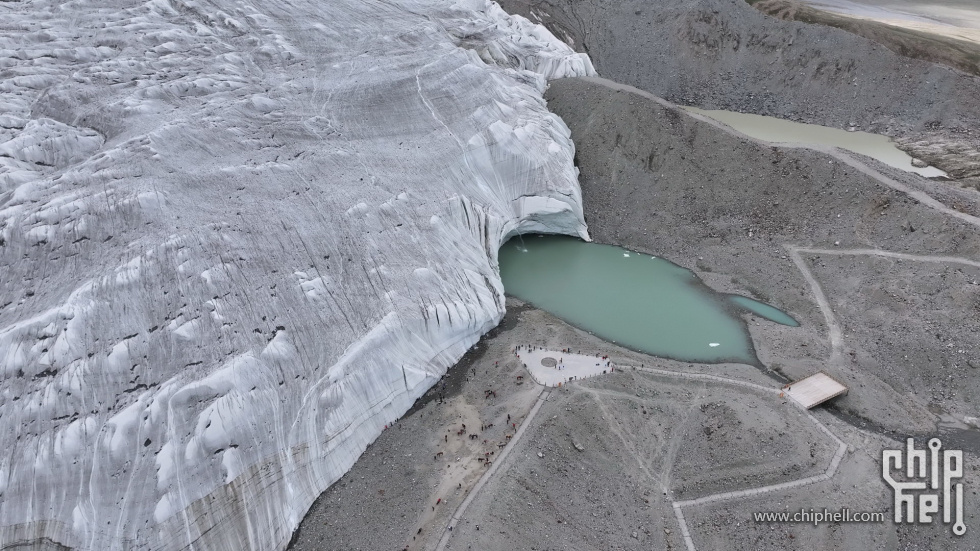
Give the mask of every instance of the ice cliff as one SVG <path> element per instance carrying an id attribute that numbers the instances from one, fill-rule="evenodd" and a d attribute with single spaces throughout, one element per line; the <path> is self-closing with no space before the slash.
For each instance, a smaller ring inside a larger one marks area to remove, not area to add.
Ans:
<path id="1" fill-rule="evenodd" d="M 586 235 L 569 131 L 541 100 L 547 78 L 593 73 L 590 62 L 538 27 L 484 0 L 357 0 L 240 2 L 232 0 L 40 0 L 0 3 L 0 416 L 0 546 L 28 544 L 89 550 L 140 549 L 281 550 L 314 498 L 347 470 L 366 447 L 502 316 L 505 301 L 496 269 L 497 246 L 516 230 Z"/>

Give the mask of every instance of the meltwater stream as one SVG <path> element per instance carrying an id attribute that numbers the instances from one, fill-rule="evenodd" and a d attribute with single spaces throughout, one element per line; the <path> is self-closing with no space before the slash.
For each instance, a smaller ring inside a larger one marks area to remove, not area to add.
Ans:
<path id="1" fill-rule="evenodd" d="M 663 259 L 613 246 L 590 243 L 564 236 L 525 236 L 521 239 L 513 238 L 501 247 L 499 257 L 501 276 L 507 293 L 555 315 L 602 338 L 648 354 L 681 360 L 708 363 L 721 362 L 758 363 L 746 325 L 738 316 L 746 311 L 785 325 L 798 326 L 794 319 L 776 308 L 742 296 L 720 294 L 707 287 L 690 271 Z"/>

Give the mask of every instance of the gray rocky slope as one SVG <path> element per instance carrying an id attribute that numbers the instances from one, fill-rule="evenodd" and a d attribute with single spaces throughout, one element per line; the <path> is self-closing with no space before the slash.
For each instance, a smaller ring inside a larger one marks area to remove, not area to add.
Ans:
<path id="1" fill-rule="evenodd" d="M 679 104 L 756 113 L 842 128 L 852 126 L 897 137 L 911 153 L 959 177 L 980 177 L 980 92 L 980 79 L 944 66 L 899 55 L 872 41 L 835 28 L 776 19 L 754 9 L 743 0 L 630 0 L 609 3 L 592 0 L 501 0 L 501 4 L 508 12 L 521 14 L 542 23 L 577 50 L 588 54 L 602 77 L 636 87 Z"/>
<path id="2" fill-rule="evenodd" d="M 871 41 L 834 28 L 775 19 L 759 12 L 742 0 L 627 0 L 610 4 L 586 0 L 502 0 L 503 8 L 541 21 L 578 50 L 589 54 L 602 77 L 640 88 L 674 102 L 712 108 L 740 110 L 840 127 L 855 123 L 877 131 L 946 126 L 974 130 L 980 118 L 980 100 L 976 93 L 976 78 L 946 67 L 898 55 Z"/>
<path id="3" fill-rule="evenodd" d="M 0 4 L 0 451 L 0 547 L 27 545 L 87 549 L 282 549 L 315 496 L 345 472 L 368 445 L 503 315 L 504 299 L 494 260 L 501 242 L 516 231 L 552 231 L 587 237 L 568 130 L 541 99 L 546 78 L 592 74 L 591 63 L 543 30 L 483 0 L 281 2 L 84 0 L 68 3 L 40 0 Z"/>

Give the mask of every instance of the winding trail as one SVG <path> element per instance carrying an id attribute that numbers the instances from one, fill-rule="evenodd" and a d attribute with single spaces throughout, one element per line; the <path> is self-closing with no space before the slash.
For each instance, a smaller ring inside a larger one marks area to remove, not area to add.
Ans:
<path id="1" fill-rule="evenodd" d="M 980 261 L 976 261 L 959 257 L 914 255 L 874 249 L 845 249 L 841 250 L 831 249 L 807 248 L 794 245 L 784 245 L 789 255 L 810 286 L 816 301 L 827 323 L 831 348 L 830 362 L 836 364 L 841 356 L 843 348 L 843 331 L 833 312 L 828 299 L 822 288 L 800 254 L 819 254 L 843 256 L 873 256 L 918 262 L 952 263 L 980 267 Z"/>
<path id="2" fill-rule="evenodd" d="M 843 331 L 834 314 L 826 295 L 818 282 L 803 260 L 801 253 L 846 256 L 873 256 L 918 262 L 949 263 L 980 267 L 980 262 L 958 257 L 927 255 L 916 255 L 873 249 L 830 249 L 810 248 L 793 245 L 785 245 L 791 258 L 803 275 L 810 287 L 827 324 L 832 351 L 829 361 L 834 364 L 840 357 L 843 347 Z M 710 495 L 691 500 L 673 502 L 673 508 L 688 551 L 697 551 L 684 518 L 682 508 L 733 499 L 750 497 L 769 492 L 787 489 L 830 479 L 835 473 L 847 449 L 847 445 L 809 412 L 804 410 L 809 419 L 838 444 L 838 449 L 826 471 L 822 474 L 778 484 L 751 489 Z M 744 381 L 728 380 L 718 376 L 702 374 L 677 373 L 649 368 L 634 368 L 644 371 L 693 379 L 712 380 L 760 390 L 779 393 L 779 389 L 772 389 Z M 800 406 L 791 400 L 794 405 Z"/>
<path id="3" fill-rule="evenodd" d="M 843 334 L 842 329 L 835 317 L 829 302 L 819 283 L 809 269 L 800 254 L 801 250 L 791 245 L 786 245 L 789 255 L 808 283 L 827 324 L 831 349 L 830 363 L 837 365 L 843 348 Z"/>
<path id="4" fill-rule="evenodd" d="M 767 393 L 779 394 L 781 392 L 778 388 L 768 387 L 750 382 L 713 375 L 707 374 L 665 370 L 645 367 L 628 366 L 635 370 L 666 376 L 695 380 L 710 381 L 735 386 L 739 386 Z"/>
<path id="5" fill-rule="evenodd" d="M 882 256 L 881 257 L 920 262 L 949 263 L 957 263 L 976 267 L 980 267 L 980 261 L 976 261 L 960 257 L 921 255 L 915 255 L 888 251 L 877 249 L 818 249 L 793 246 L 788 246 L 799 252 L 811 254 L 852 255 Z"/>

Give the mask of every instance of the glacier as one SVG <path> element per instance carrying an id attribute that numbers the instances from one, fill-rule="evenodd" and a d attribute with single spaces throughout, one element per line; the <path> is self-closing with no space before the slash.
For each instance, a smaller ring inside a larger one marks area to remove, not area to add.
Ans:
<path id="1" fill-rule="evenodd" d="M 541 99 L 548 79 L 595 74 L 590 61 L 524 18 L 509 15 L 489 0 L 357 0 L 248 2 L 233 0 L 40 0 L 0 3 L 0 415 L 0 547 L 21 545 L 86 550 L 145 549 L 282 550 L 314 499 L 351 467 L 362 451 L 503 316 L 504 300 L 496 259 L 499 245 L 517 232 L 564 233 L 588 239 L 568 129 Z"/>

